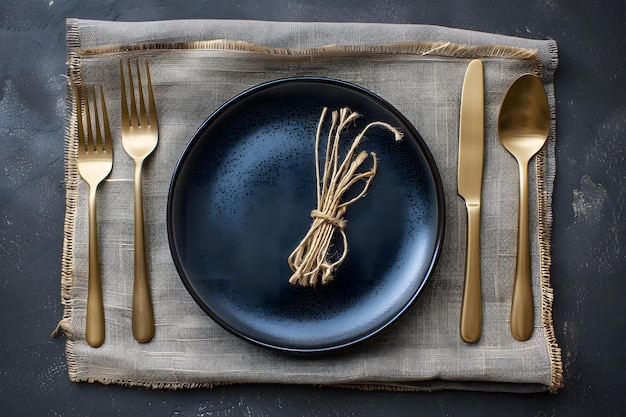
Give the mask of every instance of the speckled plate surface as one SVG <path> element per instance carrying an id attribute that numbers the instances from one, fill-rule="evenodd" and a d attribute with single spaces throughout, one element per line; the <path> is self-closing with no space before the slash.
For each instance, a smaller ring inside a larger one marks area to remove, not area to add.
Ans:
<path id="1" fill-rule="evenodd" d="M 336 80 L 313 78 L 292 78 L 259 85 L 233 98 L 209 117 L 190 140 L 175 169 L 170 187 L 167 215 L 168 236 L 174 261 L 183 283 L 197 303 L 218 323 L 239 337 L 262 346 L 292 353 L 323 353 L 351 346 L 374 336 L 392 324 L 417 300 L 433 272 L 442 245 L 444 225 L 444 196 L 440 178 L 432 156 L 416 130 L 400 113 L 382 99 L 357 86 Z M 372 129 L 359 148 L 377 153 L 379 168 L 367 196 L 350 206 L 346 214 L 349 254 L 329 284 L 303 288 L 289 284 L 290 270 L 287 259 L 311 225 L 310 211 L 316 206 L 314 155 L 315 133 L 323 106 L 333 109 L 348 107 L 362 115 L 343 141 L 347 145 L 369 121 L 380 120 L 399 128 L 404 134 L 403 141 L 395 142 L 392 134 L 383 129 Z"/>

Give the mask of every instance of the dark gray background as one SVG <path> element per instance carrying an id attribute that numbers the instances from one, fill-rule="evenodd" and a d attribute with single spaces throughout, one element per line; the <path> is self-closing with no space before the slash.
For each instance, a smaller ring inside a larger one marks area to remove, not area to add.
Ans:
<path id="1" fill-rule="evenodd" d="M 421 415 L 614 416 L 626 413 L 626 333 L 625 315 L 626 269 L 622 245 L 624 238 L 624 136 L 626 132 L 626 3 L 619 1 L 548 0 L 442 1 L 429 3 L 412 0 L 265 0 L 224 0 L 220 1 L 178 0 L 83 1 L 79 0 L 0 0 L 0 327 L 0 415 L 47 416 L 403 416 Z M 310 387 L 253 385 L 221 387 L 210 390 L 163 391 L 69 382 L 62 338 L 49 337 L 63 313 L 60 298 L 60 268 L 64 207 L 64 169 L 63 154 L 65 74 L 65 17 L 128 21 L 188 18 L 222 18 L 317 21 L 345 21 L 434 24 L 534 38 L 553 38 L 558 42 L 560 61 L 556 77 L 557 109 L 557 173 L 554 207 L 552 280 L 556 296 L 554 318 L 565 369 L 565 387 L 557 395 L 545 394 L 522 395 L 457 392 L 417 393 L 370 392 Z"/>

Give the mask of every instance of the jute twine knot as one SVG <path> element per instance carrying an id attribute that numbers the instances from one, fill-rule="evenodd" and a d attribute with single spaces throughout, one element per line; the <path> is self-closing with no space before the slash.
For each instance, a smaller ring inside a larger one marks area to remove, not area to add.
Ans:
<path id="1" fill-rule="evenodd" d="M 400 140 L 403 135 L 399 130 L 386 123 L 378 121 L 369 123 L 355 138 L 343 161 L 339 164 L 339 147 L 341 135 L 360 115 L 345 107 L 331 112 L 332 125 L 328 134 L 323 171 L 320 166 L 320 145 L 322 133 L 322 127 L 328 111 L 326 106 L 322 112 L 318 125 L 315 144 L 315 159 L 317 195 L 317 208 L 310 212 L 313 221 L 311 227 L 300 243 L 288 257 L 288 262 L 293 273 L 289 280 L 290 283 L 305 286 L 315 285 L 321 280 L 324 285 L 332 280 L 335 268 L 345 260 L 348 250 L 348 242 L 345 230 L 347 223 L 343 218 L 348 206 L 366 195 L 371 181 L 377 172 L 377 161 L 375 152 L 360 151 L 355 157 L 356 149 L 369 129 L 376 126 L 386 128 L 394 134 L 395 140 Z M 329 260 L 329 250 L 337 231 L 341 234 L 343 249 L 338 259 L 334 261 Z M 355 184 L 363 180 L 363 189 L 352 199 L 342 203 L 342 196 Z M 362 164 L 367 160 L 368 156 L 372 156 L 372 168 L 364 172 L 358 172 Z"/>

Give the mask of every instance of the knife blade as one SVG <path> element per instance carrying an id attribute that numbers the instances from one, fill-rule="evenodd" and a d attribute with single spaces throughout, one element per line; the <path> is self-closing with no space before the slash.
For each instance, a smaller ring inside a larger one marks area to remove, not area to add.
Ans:
<path id="1" fill-rule="evenodd" d="M 461 312 L 460 331 L 462 340 L 468 343 L 474 343 L 480 339 L 482 328 L 482 306 L 480 256 L 480 222 L 484 148 L 484 85 L 483 64 L 481 60 L 475 59 L 469 63 L 464 80 L 461 99 L 459 129 L 458 176 L 458 193 L 465 201 L 467 213 L 467 231 L 465 277 Z"/>

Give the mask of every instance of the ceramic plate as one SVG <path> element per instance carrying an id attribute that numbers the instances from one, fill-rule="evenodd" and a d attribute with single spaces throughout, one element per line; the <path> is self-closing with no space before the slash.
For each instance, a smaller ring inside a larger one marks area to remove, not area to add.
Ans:
<path id="1" fill-rule="evenodd" d="M 370 338 L 389 327 L 415 302 L 432 275 L 442 244 L 444 225 L 444 201 L 442 185 L 434 160 L 417 131 L 399 112 L 381 98 L 357 86 L 337 80 L 313 78 L 294 78 L 270 82 L 250 89 L 230 100 L 209 117 L 190 140 L 175 169 L 169 192 L 167 216 L 168 236 L 175 265 L 184 284 L 197 303 L 219 324 L 239 337 L 259 345 L 292 353 L 323 353 L 351 346 Z M 366 197 L 351 205 L 346 213 L 349 253 L 330 283 L 313 287 L 294 286 L 287 281 L 292 274 L 286 259 L 311 226 L 310 212 L 316 205 L 315 162 L 315 135 L 321 112 L 325 106 L 331 109 L 347 107 L 363 115 L 342 139 L 346 147 L 369 121 L 385 121 L 404 132 L 404 139 L 397 143 L 390 132 L 379 128 L 370 131 L 360 148 L 378 154 L 378 170 Z"/>

